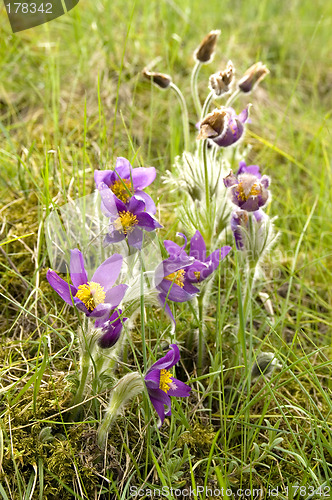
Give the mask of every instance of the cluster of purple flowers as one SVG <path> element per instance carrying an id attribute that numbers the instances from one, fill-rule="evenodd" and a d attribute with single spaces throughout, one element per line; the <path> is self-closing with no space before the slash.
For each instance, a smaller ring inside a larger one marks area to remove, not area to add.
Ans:
<path id="1" fill-rule="evenodd" d="M 118 252 L 106 259 L 96 270 L 89 280 L 82 253 L 77 248 L 71 251 L 69 270 L 71 284 L 62 278 L 54 270 L 48 270 L 47 278 L 51 286 L 66 303 L 74 306 L 88 317 L 95 320 L 95 328 L 101 331 L 97 344 L 102 348 L 112 348 L 120 338 L 123 325 L 128 318 L 124 317 L 119 306 L 125 295 L 128 286 L 124 284 L 115 284 L 120 274 L 123 258 Z M 102 212 L 110 219 L 109 231 L 103 243 L 107 245 L 127 239 L 128 245 L 140 250 L 143 242 L 143 231 L 153 231 L 161 226 L 154 217 L 156 208 L 152 198 L 142 190 L 152 183 L 156 176 L 155 168 L 133 168 L 126 158 L 118 158 L 114 170 L 96 170 L 94 176 L 97 188 L 100 193 Z M 186 252 L 187 238 L 182 234 L 185 241 L 183 247 L 168 239 L 163 243 L 170 257 L 160 263 L 155 272 L 155 282 L 160 301 L 174 322 L 175 320 L 167 302 L 184 302 L 190 300 L 200 292 L 198 285 L 209 277 L 217 268 L 222 259 L 230 252 L 231 247 L 225 246 L 207 255 L 205 243 L 201 233 L 197 231 L 191 239 L 189 253 Z M 163 423 L 165 415 L 170 415 L 170 396 L 188 396 L 191 388 L 174 378 L 168 370 L 180 360 L 179 348 L 173 343 L 171 349 L 165 356 L 151 366 L 144 378 L 151 401 Z"/>

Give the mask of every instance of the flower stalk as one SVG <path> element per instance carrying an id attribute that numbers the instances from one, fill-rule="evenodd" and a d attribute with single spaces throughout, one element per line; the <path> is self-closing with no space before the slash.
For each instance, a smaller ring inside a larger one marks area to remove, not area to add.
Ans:
<path id="1" fill-rule="evenodd" d="M 191 91 L 195 108 L 198 117 L 200 118 L 202 113 L 202 107 L 199 96 L 197 83 L 199 71 L 200 71 L 202 64 L 199 60 L 197 60 L 193 69 L 191 76 Z"/>
<path id="2" fill-rule="evenodd" d="M 170 85 L 170 87 L 176 95 L 178 99 L 181 109 L 182 119 L 183 125 L 184 143 L 184 147 L 186 151 L 188 151 L 190 142 L 189 125 L 188 111 L 185 99 L 182 93 L 178 87 L 172 82 Z"/>

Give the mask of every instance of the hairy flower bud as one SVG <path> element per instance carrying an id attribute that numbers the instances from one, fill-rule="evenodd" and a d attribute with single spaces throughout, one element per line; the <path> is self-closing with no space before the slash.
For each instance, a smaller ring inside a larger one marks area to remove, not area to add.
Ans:
<path id="1" fill-rule="evenodd" d="M 264 79 L 269 72 L 268 68 L 261 62 L 257 62 L 249 68 L 246 71 L 241 79 L 239 80 L 238 85 L 239 88 L 242 92 L 247 93 L 251 92 L 258 84 L 262 80 Z"/>
<path id="2" fill-rule="evenodd" d="M 220 34 L 220 30 L 213 30 L 206 35 L 203 39 L 199 46 L 194 53 L 194 58 L 198 61 L 206 64 L 212 61 L 217 41 Z"/>
<path id="3" fill-rule="evenodd" d="M 225 70 L 211 75 L 209 79 L 209 88 L 214 91 L 215 95 L 218 96 L 228 93 L 230 90 L 230 86 L 233 80 L 234 74 L 234 67 L 232 61 L 228 61 L 227 65 Z"/>
<path id="4" fill-rule="evenodd" d="M 153 72 L 149 71 L 145 68 L 142 72 L 143 76 L 147 79 L 151 81 L 160 88 L 162 89 L 166 89 L 170 86 L 172 82 L 172 78 L 169 75 L 157 72 Z"/>
<path id="5" fill-rule="evenodd" d="M 253 381 L 257 380 L 263 374 L 266 378 L 270 378 L 275 368 L 281 368 L 282 366 L 275 357 L 274 353 L 268 352 L 261 352 L 257 357 L 255 362 L 252 368 L 251 375 Z"/>
<path id="6" fill-rule="evenodd" d="M 100 447 L 104 447 L 110 427 L 118 417 L 125 406 L 129 401 L 144 391 L 144 384 L 139 372 L 134 372 L 128 374 L 121 378 L 117 385 L 112 389 L 110 400 L 102 422 L 99 427 L 97 440 Z"/>

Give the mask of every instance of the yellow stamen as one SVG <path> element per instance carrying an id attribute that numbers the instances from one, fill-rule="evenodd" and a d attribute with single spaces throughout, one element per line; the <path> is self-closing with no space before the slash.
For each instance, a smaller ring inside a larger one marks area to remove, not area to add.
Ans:
<path id="1" fill-rule="evenodd" d="M 131 195 L 132 186 L 130 180 L 124 179 L 119 179 L 114 182 L 110 187 L 111 191 L 113 192 L 116 197 L 125 203 L 127 203 Z"/>
<path id="2" fill-rule="evenodd" d="M 104 289 L 100 284 L 93 282 L 89 282 L 78 286 L 78 290 L 75 296 L 76 297 L 83 302 L 86 307 L 89 311 L 93 311 L 98 304 L 104 303 L 106 294 L 105 294 Z"/>
<path id="3" fill-rule="evenodd" d="M 237 187 L 238 194 L 238 198 L 242 201 L 246 201 L 251 197 L 259 195 L 261 193 L 261 189 L 260 186 L 255 183 L 252 186 L 249 190 L 244 189 L 243 184 L 243 182 L 240 182 Z"/>
<path id="4" fill-rule="evenodd" d="M 184 279 L 185 271 L 184 269 L 180 269 L 179 271 L 172 273 L 164 278 L 170 281 L 171 281 L 176 284 L 182 288 L 184 287 L 184 282 L 183 284 Z"/>
<path id="5" fill-rule="evenodd" d="M 194 272 L 194 274 L 198 282 L 200 281 L 200 275 L 201 273 L 199 271 L 195 271 L 197 272 Z"/>
<path id="6" fill-rule="evenodd" d="M 161 369 L 160 374 L 160 381 L 159 388 L 164 392 L 167 394 L 173 383 L 171 377 L 172 376 L 170 372 L 165 369 Z"/>
<path id="7" fill-rule="evenodd" d="M 119 212 L 119 217 L 115 220 L 113 224 L 115 229 L 120 232 L 124 233 L 126 235 L 134 230 L 134 226 L 139 223 L 138 222 L 137 217 L 133 213 L 125 211 L 121 211 L 123 212 Z"/>

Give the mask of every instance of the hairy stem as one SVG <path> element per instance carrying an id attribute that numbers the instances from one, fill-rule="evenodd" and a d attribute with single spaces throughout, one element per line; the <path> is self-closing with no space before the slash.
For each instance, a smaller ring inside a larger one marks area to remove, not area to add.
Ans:
<path id="1" fill-rule="evenodd" d="M 195 109 L 199 119 L 200 118 L 202 111 L 202 107 L 199 96 L 197 84 L 198 75 L 201 68 L 202 64 L 200 61 L 196 61 L 196 63 L 193 69 L 191 76 L 191 91 L 195 108 Z"/>
<path id="2" fill-rule="evenodd" d="M 178 87 L 172 82 L 170 85 L 170 87 L 175 93 L 178 99 L 180 104 L 183 124 L 184 144 L 185 150 L 188 151 L 189 149 L 190 138 L 189 129 L 189 123 L 188 112 L 186 102 L 182 93 Z"/>

